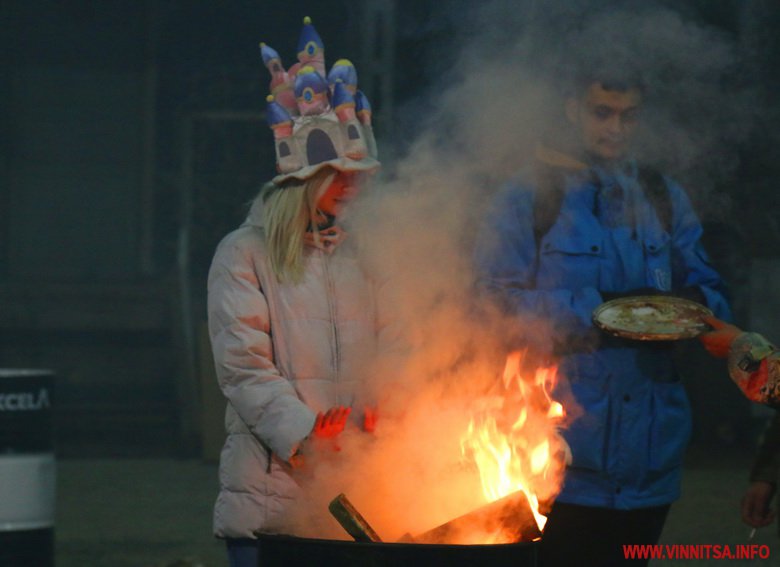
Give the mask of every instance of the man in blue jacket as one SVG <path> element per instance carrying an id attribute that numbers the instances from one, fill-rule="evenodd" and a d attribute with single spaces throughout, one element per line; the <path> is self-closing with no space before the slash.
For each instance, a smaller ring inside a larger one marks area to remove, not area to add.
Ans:
<path id="1" fill-rule="evenodd" d="M 643 562 L 625 560 L 623 545 L 657 543 L 671 503 L 679 497 L 682 459 L 692 429 L 689 405 L 667 345 L 613 338 L 596 330 L 591 319 L 592 311 L 604 301 L 621 296 L 659 293 L 679 295 L 704 303 L 720 317 L 730 317 L 721 279 L 711 266 L 700 244 L 701 226 L 683 189 L 670 179 L 637 164 L 628 151 L 638 124 L 644 89 L 640 81 L 599 72 L 582 75 L 564 104 L 573 142 L 567 151 L 539 147 L 533 170 L 517 178 L 498 194 L 479 236 L 475 255 L 480 289 L 492 296 L 513 321 L 516 332 L 527 343 L 556 356 L 568 390 L 555 393 L 578 406 L 564 435 L 571 448 L 572 459 L 562 489 L 550 513 L 541 546 L 543 566 L 584 566 L 639 565 Z"/>

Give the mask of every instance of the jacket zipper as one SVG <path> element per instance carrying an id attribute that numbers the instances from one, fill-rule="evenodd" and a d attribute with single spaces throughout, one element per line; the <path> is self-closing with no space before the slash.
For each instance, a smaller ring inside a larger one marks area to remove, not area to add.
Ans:
<path id="1" fill-rule="evenodd" d="M 328 303 L 332 327 L 332 336 L 333 340 L 332 344 L 333 364 L 334 377 L 337 383 L 339 379 L 340 363 L 340 353 L 339 336 L 337 322 L 337 313 L 335 297 L 335 285 L 329 269 L 329 255 L 323 253 L 324 268 L 327 286 Z"/>

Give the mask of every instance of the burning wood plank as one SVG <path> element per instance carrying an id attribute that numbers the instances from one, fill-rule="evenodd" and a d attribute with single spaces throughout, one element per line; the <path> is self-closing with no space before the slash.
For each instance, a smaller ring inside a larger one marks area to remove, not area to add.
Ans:
<path id="1" fill-rule="evenodd" d="M 383 541 L 351 503 L 343 493 L 330 502 L 328 508 L 331 513 L 339 523 L 356 541 L 369 542 L 379 542 Z"/>
<path id="2" fill-rule="evenodd" d="M 463 515 L 437 527 L 416 536 L 405 535 L 401 541 L 412 543 L 476 543 L 472 541 L 463 541 L 474 533 L 505 535 L 511 543 L 536 540 L 542 535 L 538 527 L 526 495 L 521 490 L 509 495 Z"/>

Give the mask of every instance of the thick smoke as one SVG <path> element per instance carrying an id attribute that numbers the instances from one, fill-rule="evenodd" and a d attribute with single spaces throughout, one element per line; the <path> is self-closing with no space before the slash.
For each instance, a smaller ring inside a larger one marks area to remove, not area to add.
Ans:
<path id="1" fill-rule="evenodd" d="M 426 530 L 482 505 L 478 479 L 470 465 L 460 460 L 459 440 L 482 395 L 494 388 L 516 328 L 533 326 L 531 334 L 543 342 L 548 331 L 542 322 L 507 321 L 475 298 L 471 253 L 475 234 L 489 199 L 502 182 L 528 165 L 537 142 L 553 138 L 562 128 L 562 107 L 568 77 L 583 60 L 639 70 L 647 86 L 645 122 L 635 149 L 642 159 L 675 172 L 695 194 L 708 195 L 715 181 L 732 174 L 737 165 L 734 150 L 751 132 L 750 89 L 738 82 L 739 49 L 731 37 L 690 20 L 683 14 L 653 2 L 594 2 L 564 3 L 497 1 L 486 3 L 444 2 L 439 15 L 452 31 L 451 42 L 430 55 L 431 69 L 442 69 L 441 53 L 448 52 L 447 71 L 420 99 L 399 109 L 403 117 L 396 132 L 403 140 L 396 163 L 387 163 L 374 189 L 353 210 L 353 229 L 372 273 L 381 284 L 378 296 L 383 315 L 383 338 L 394 345 L 393 353 L 383 357 L 370 381 L 370 397 L 378 402 L 379 422 L 373 437 L 352 430 L 344 434 L 339 453 L 314 453 L 317 492 L 305 496 L 313 501 L 303 531 L 310 536 L 346 536 L 327 514 L 327 501 L 344 491 L 386 541 Z M 380 150 L 386 155 L 394 140 L 379 139 Z"/>
<path id="2" fill-rule="evenodd" d="M 646 86 L 643 127 L 636 142 L 636 153 L 644 162 L 656 165 L 680 179 L 698 203 L 712 203 L 713 189 L 732 179 L 739 165 L 738 159 L 747 141 L 757 133 L 759 122 L 765 122 L 769 110 L 756 77 L 757 23 L 761 18 L 761 3 L 733 3 L 733 29 L 729 32 L 702 24 L 702 15 L 680 2 L 581 0 L 577 2 L 511 1 L 498 0 L 484 5 L 458 0 L 444 3 L 431 19 L 449 22 L 450 45 L 437 45 L 430 57 L 432 69 L 440 69 L 441 80 L 425 96 L 430 136 L 445 136 L 449 143 L 444 152 L 460 150 L 456 158 L 472 161 L 472 171 L 480 175 L 504 175 L 520 167 L 530 157 L 529 146 L 562 127 L 561 103 L 573 74 L 581 67 L 606 68 L 610 73 L 637 72 Z M 722 201 L 700 213 L 705 216 L 722 213 Z M 410 123 L 420 120 L 412 106 Z"/>

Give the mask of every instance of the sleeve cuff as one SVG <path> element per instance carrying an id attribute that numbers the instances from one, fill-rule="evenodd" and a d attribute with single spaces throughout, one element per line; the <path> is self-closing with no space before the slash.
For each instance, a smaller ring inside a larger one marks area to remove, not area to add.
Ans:
<path id="1" fill-rule="evenodd" d="M 258 430 L 256 432 L 261 439 L 267 439 L 269 448 L 279 457 L 287 462 L 293 456 L 301 444 L 310 434 L 315 424 L 316 416 L 304 403 L 300 402 L 297 408 L 288 408 L 286 415 L 281 415 L 269 431 Z"/>
<path id="2" fill-rule="evenodd" d="M 705 286 L 698 286 L 699 289 L 704 297 L 707 306 L 713 313 L 716 317 L 730 323 L 733 322 L 733 317 L 729 306 L 725 298 L 718 292 Z"/>
<path id="3" fill-rule="evenodd" d="M 580 318 L 583 324 L 587 328 L 591 328 L 593 325 L 593 311 L 600 305 L 606 301 L 599 292 L 597 289 L 588 287 L 578 291 L 580 303 L 585 308 L 580 310 Z"/>

